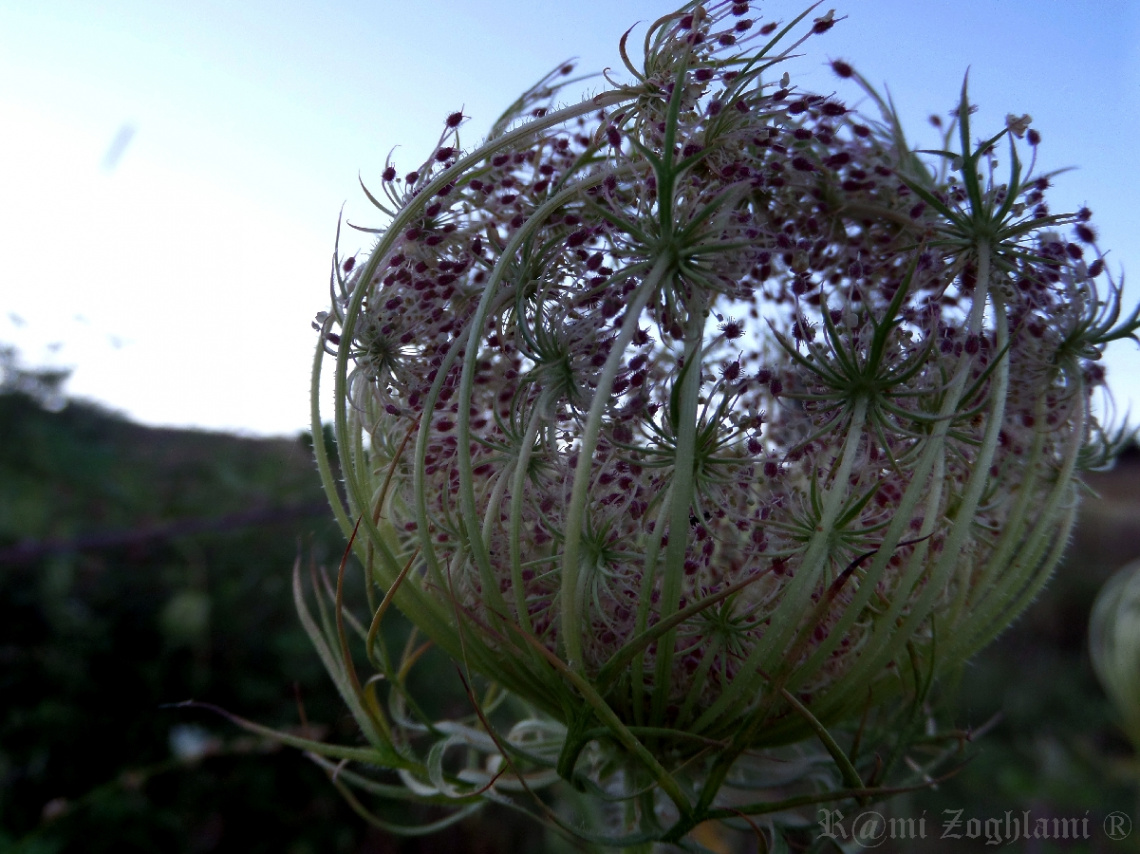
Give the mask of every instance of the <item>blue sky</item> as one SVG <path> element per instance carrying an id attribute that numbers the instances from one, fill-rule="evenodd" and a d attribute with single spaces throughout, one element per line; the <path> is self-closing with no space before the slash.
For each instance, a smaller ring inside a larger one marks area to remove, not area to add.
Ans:
<path id="1" fill-rule="evenodd" d="M 393 145 L 396 162 L 411 168 L 438 137 L 445 115 L 463 108 L 466 144 L 474 144 L 516 94 L 568 57 L 579 57 L 582 70 L 620 69 L 616 43 L 624 29 L 672 10 L 649 0 L 554 2 L 215 2 L 10 0 L 0 8 L 0 340 L 20 347 L 26 363 L 73 366 L 69 389 L 148 423 L 196 426 L 261 434 L 293 434 L 307 425 L 307 376 L 313 339 L 309 321 L 326 299 L 329 261 L 339 211 L 362 225 L 377 223 L 356 182 L 376 180 Z M 854 97 L 826 70 L 827 59 L 843 57 L 874 82 L 887 84 L 918 145 L 936 143 L 925 117 L 951 109 L 968 67 L 978 132 L 998 130 L 1006 113 L 1030 113 L 1043 138 L 1039 168 L 1079 167 L 1055 180 L 1053 210 L 1090 206 L 1113 270 L 1140 272 L 1140 14 L 1130 0 L 834 0 L 836 15 L 848 17 L 788 66 L 798 86 Z M 1140 352 L 1127 342 L 1111 354 L 1109 375 L 1120 407 L 1140 412 Z M 753 4 L 754 16 L 788 20 L 803 8 L 790 0 Z M 1140 302 L 1140 286 L 1132 284 L 1128 299 Z"/>

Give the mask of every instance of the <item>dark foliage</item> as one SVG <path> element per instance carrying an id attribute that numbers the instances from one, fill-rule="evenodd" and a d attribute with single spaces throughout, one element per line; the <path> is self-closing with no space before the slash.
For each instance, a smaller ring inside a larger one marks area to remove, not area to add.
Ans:
<path id="1" fill-rule="evenodd" d="M 352 745 L 357 736 L 296 618 L 291 595 L 290 570 L 298 555 L 335 568 L 344 545 L 316 479 L 306 441 L 248 439 L 202 432 L 148 429 L 81 403 L 51 413 L 24 390 L 0 395 L 0 737 L 0 850 L 113 852 L 413 852 L 435 850 L 445 839 L 394 839 L 369 827 L 350 811 L 325 775 L 297 752 L 251 737 L 213 712 L 170 705 L 193 699 L 211 703 L 252 720 L 283 728 L 300 727 L 299 700 L 314 731 Z M 486 816 L 451 833 L 452 850 L 497 852 L 527 847 L 516 832 Z"/>

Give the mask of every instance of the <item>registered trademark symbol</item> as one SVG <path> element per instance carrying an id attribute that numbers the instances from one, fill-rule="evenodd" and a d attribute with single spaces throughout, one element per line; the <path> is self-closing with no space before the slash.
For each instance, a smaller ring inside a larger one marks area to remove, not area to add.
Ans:
<path id="1" fill-rule="evenodd" d="M 1130 835 L 1132 828 L 1132 820 L 1126 813 L 1119 811 L 1115 811 L 1106 815 L 1103 824 L 1105 834 L 1112 840 L 1117 841 L 1125 839 Z"/>

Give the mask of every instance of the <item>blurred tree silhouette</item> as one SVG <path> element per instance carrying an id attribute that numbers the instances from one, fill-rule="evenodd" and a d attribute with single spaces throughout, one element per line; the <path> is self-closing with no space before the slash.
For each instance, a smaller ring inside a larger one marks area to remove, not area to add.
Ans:
<path id="1" fill-rule="evenodd" d="M 11 345 L 0 344 L 0 393 L 16 393 L 23 394 L 37 401 L 42 407 L 51 411 L 58 411 L 67 403 L 63 392 L 63 386 L 70 374 L 69 369 L 26 369 L 21 367 L 18 351 Z"/>

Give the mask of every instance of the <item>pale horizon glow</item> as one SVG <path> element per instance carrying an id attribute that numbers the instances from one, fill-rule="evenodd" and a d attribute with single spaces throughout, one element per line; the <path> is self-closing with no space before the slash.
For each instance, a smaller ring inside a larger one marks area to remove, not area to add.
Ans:
<path id="1" fill-rule="evenodd" d="M 622 71 L 616 42 L 628 27 L 672 11 L 665 2 L 538 4 L 442 1 L 431 4 L 328 2 L 294 7 L 266 2 L 181 4 L 144 0 L 86 4 L 18 1 L 0 10 L 0 325 L 0 344 L 16 345 L 26 367 L 72 367 L 66 390 L 147 424 L 234 431 L 254 435 L 293 435 L 309 426 L 308 377 L 316 341 L 309 321 L 327 302 L 329 265 L 339 215 L 362 225 L 381 224 L 356 182 L 376 183 L 390 150 L 401 170 L 412 170 L 433 146 L 449 112 L 464 110 L 464 144 L 475 145 L 502 110 L 524 89 L 567 58 L 579 57 L 579 71 Z M 999 130 L 1006 113 L 1030 113 L 1043 138 L 1038 170 L 1078 167 L 1055 180 L 1053 211 L 1090 206 L 1112 273 L 1140 274 L 1140 171 L 1134 161 L 1140 129 L 1140 14 L 1128 0 L 969 0 L 928 6 L 920 17 L 904 0 L 833 0 L 840 25 L 807 43 L 788 69 L 802 89 L 837 93 L 851 104 L 869 110 L 825 65 L 842 56 L 875 84 L 887 83 L 915 145 L 930 147 L 938 140 L 925 118 L 953 107 L 967 67 L 978 134 Z M 1106 360 L 1118 410 L 1140 411 L 1140 348 L 1121 341 Z M 789 20 L 803 9 L 796 1 L 753 3 L 754 17 Z M 344 228 L 341 249 L 366 249 L 370 239 Z M 1128 285 L 1127 306 L 1140 302 L 1140 287 Z M 629 40 L 638 46 L 644 23 Z"/>

